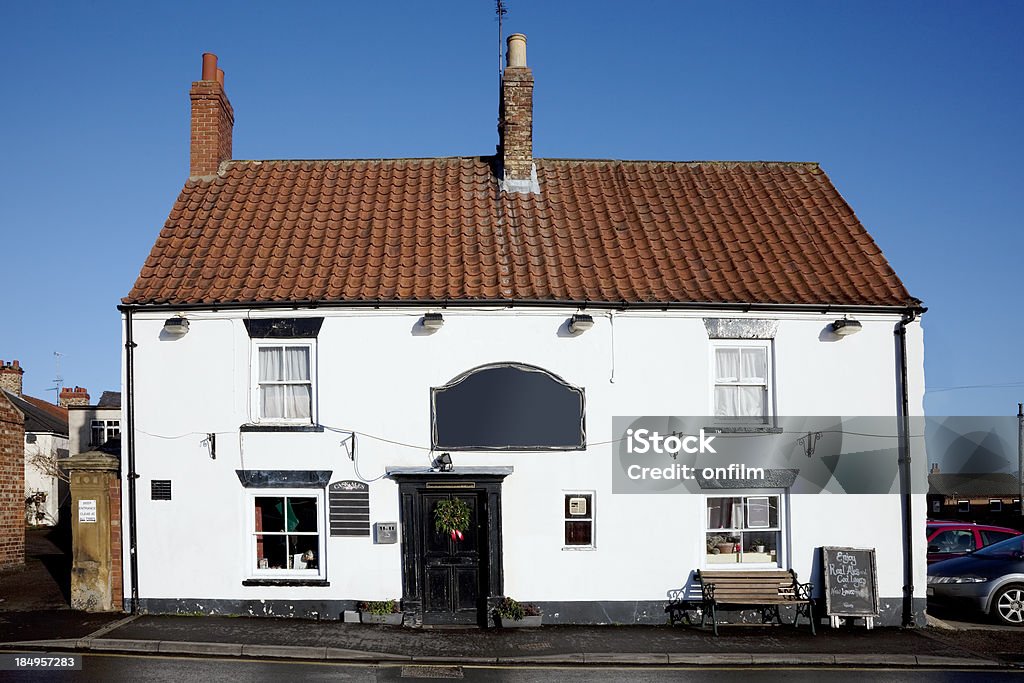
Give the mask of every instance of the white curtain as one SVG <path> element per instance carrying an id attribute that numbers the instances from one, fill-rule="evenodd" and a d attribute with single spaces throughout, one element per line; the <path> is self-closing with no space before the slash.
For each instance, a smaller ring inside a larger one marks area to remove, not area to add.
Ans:
<path id="1" fill-rule="evenodd" d="M 715 415 L 729 417 L 763 417 L 765 413 L 767 365 L 766 348 L 753 348 L 726 348 L 716 349 L 715 386 Z M 723 383 L 741 383 L 736 385 Z"/>
<path id="2" fill-rule="evenodd" d="M 259 349 L 261 405 L 261 416 L 267 418 L 303 419 L 311 417 L 311 398 L 309 347 L 265 347 Z"/>

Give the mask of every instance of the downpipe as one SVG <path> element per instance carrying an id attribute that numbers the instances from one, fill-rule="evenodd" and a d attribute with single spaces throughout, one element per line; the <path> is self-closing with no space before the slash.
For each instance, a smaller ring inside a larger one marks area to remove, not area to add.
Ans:
<path id="1" fill-rule="evenodd" d="M 903 627 L 916 627 L 916 617 L 914 609 L 914 572 L 913 517 L 912 513 L 913 495 L 911 462 L 910 409 L 908 378 L 907 347 L 906 337 L 907 326 L 917 319 L 917 311 L 906 312 L 896 327 L 895 333 L 897 340 L 900 373 L 899 380 L 899 458 L 901 486 L 904 557 L 904 582 L 903 589 L 902 622 Z"/>
<path id="2" fill-rule="evenodd" d="M 126 443 L 128 471 L 126 476 L 128 492 L 129 553 L 131 585 L 130 614 L 138 615 L 139 603 L 138 574 L 137 531 L 136 517 L 137 503 L 136 482 L 138 478 L 136 471 L 134 415 L 134 350 L 137 346 L 133 339 L 132 309 L 125 309 L 126 330 L 125 343 L 126 373 L 126 426 L 127 438 Z"/>

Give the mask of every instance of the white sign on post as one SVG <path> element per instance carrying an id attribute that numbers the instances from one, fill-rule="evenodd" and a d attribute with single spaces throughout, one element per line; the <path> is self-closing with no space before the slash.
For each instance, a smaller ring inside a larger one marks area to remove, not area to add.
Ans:
<path id="1" fill-rule="evenodd" d="M 78 518 L 80 523 L 97 523 L 97 500 L 79 500 L 78 505 Z"/>

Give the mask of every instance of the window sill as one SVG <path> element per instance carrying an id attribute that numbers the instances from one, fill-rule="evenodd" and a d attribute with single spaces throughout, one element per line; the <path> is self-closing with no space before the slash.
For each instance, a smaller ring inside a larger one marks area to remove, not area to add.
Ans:
<path id="1" fill-rule="evenodd" d="M 324 426 L 317 424 L 299 424 L 277 423 L 261 423 L 259 424 L 244 424 L 239 427 L 240 432 L 324 432 Z"/>
<path id="2" fill-rule="evenodd" d="M 306 579 L 298 578 L 264 579 L 261 578 L 257 579 L 247 579 L 242 581 L 242 586 L 265 586 L 288 587 L 327 587 L 331 584 L 325 579 Z"/>
<path id="3" fill-rule="evenodd" d="M 715 434 L 737 434 L 754 433 L 777 434 L 782 434 L 784 430 L 780 427 L 768 425 L 721 425 L 707 426 L 703 427 L 704 433 Z"/>
<path id="4" fill-rule="evenodd" d="M 581 551 L 596 551 L 596 546 L 590 545 L 588 546 L 563 546 L 562 551 L 578 552 Z"/>

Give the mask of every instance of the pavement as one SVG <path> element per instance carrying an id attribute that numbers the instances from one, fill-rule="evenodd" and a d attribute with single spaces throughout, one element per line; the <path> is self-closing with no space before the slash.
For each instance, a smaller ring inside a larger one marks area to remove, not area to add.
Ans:
<path id="1" fill-rule="evenodd" d="M 60 586 L 65 568 L 51 556 L 59 551 L 59 539 L 32 532 L 25 569 L 0 573 L 0 650 L 72 651 L 142 655 L 165 654 L 337 662 L 493 665 L 549 665 L 842 666 L 957 668 L 988 669 L 1024 666 L 1024 639 L 1001 632 L 930 627 L 917 629 L 847 627 L 832 629 L 823 624 L 814 637 L 805 626 L 722 626 L 718 637 L 696 626 L 577 626 L 545 625 L 536 629 L 478 629 L 408 628 L 296 619 L 207 616 L 91 614 L 70 610 Z"/>

